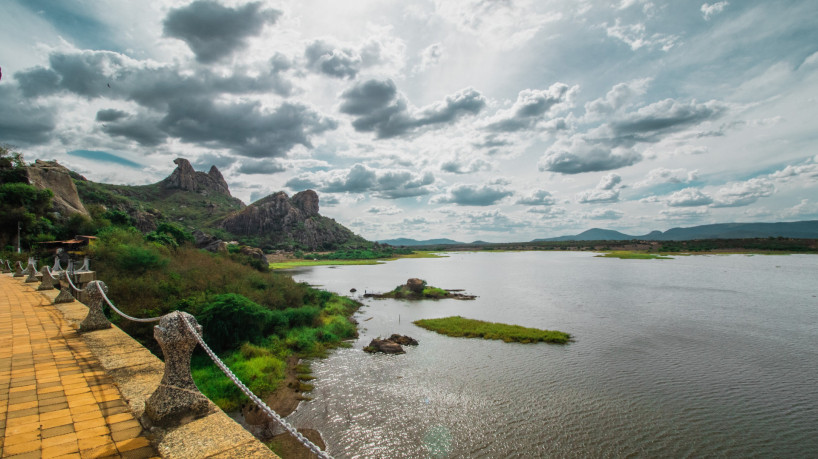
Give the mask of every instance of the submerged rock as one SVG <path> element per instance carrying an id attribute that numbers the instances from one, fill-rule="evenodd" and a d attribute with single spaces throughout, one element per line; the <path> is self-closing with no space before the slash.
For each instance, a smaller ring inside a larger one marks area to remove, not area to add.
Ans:
<path id="1" fill-rule="evenodd" d="M 388 340 L 401 345 L 417 345 L 419 344 L 417 340 L 411 337 L 404 335 L 392 334 Z"/>
<path id="2" fill-rule="evenodd" d="M 405 353 L 405 352 L 401 345 L 390 340 L 386 339 L 380 339 L 376 338 L 371 341 L 369 345 L 362 350 L 367 352 L 372 353 L 380 352 L 390 354 L 401 354 Z"/>

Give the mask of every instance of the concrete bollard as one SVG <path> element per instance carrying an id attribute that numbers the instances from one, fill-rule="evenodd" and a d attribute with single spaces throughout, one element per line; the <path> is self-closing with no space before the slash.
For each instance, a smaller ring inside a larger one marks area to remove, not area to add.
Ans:
<path id="1" fill-rule="evenodd" d="M 112 325 L 105 316 L 102 309 L 102 304 L 104 300 L 101 293 L 97 287 L 97 283 L 101 286 L 103 291 L 107 292 L 107 286 L 101 281 L 91 281 L 85 286 L 84 293 L 88 300 L 87 305 L 89 309 L 88 316 L 80 323 L 79 332 L 87 332 L 97 330 L 110 328 Z"/>
<path id="2" fill-rule="evenodd" d="M 28 275 L 25 280 L 25 283 L 31 283 L 38 282 L 39 280 L 36 275 L 37 274 L 36 270 L 30 269 L 32 270 L 27 270 L 29 271 Z M 30 268 L 33 265 L 29 265 Z"/>
<path id="3" fill-rule="evenodd" d="M 41 282 L 37 289 L 39 291 L 49 290 L 53 290 L 55 288 L 54 284 L 58 282 L 51 274 L 47 266 L 43 266 L 41 269 Z"/>
<path id="4" fill-rule="evenodd" d="M 62 287 L 59 294 L 55 298 L 53 301 L 53 304 L 65 303 L 69 303 L 75 300 L 70 291 L 70 287 Z"/>
<path id="5" fill-rule="evenodd" d="M 154 327 L 154 336 L 162 348 L 165 365 L 164 375 L 159 386 L 146 402 L 145 413 L 153 424 L 162 427 L 178 426 L 208 414 L 212 410 L 209 401 L 197 388 L 192 378 L 190 367 L 191 355 L 198 342 L 191 334 L 184 321 L 189 319 L 199 336 L 202 329 L 193 316 L 181 311 L 175 311 L 162 317 L 158 325 Z"/>
<path id="6" fill-rule="evenodd" d="M 17 261 L 15 265 L 15 270 L 13 276 L 14 277 L 24 277 L 25 274 L 20 261 Z"/>

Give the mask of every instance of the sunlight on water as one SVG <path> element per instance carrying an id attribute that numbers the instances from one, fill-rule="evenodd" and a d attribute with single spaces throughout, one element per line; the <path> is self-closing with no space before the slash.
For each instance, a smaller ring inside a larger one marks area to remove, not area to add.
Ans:
<path id="1" fill-rule="evenodd" d="M 410 277 L 420 277 L 441 288 L 461 288 L 480 297 L 475 301 L 440 300 L 414 303 L 390 300 L 367 300 L 357 316 L 362 334 L 350 349 L 341 349 L 313 364 L 315 380 L 314 400 L 301 405 L 290 419 L 300 426 L 319 429 L 335 457 L 436 457 L 758 456 L 803 457 L 818 451 L 818 306 L 818 256 L 759 257 L 735 256 L 684 257 L 666 261 L 601 259 L 586 253 L 542 253 L 456 254 L 446 259 L 406 259 L 378 266 L 317 267 L 293 272 L 294 278 L 341 293 L 390 290 Z M 566 331 L 576 339 L 566 346 L 541 344 L 529 345 L 446 337 L 415 327 L 412 320 L 452 315 Z M 373 337 L 407 333 L 421 342 L 400 356 L 372 355 L 360 351 Z"/>

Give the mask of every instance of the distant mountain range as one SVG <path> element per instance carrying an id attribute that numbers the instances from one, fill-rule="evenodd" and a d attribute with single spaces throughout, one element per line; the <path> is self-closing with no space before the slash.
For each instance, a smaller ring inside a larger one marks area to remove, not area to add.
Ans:
<path id="1" fill-rule="evenodd" d="M 644 235 L 629 235 L 614 230 L 593 228 L 576 235 L 571 235 L 542 239 L 535 239 L 530 242 L 579 241 L 613 241 L 634 240 L 675 241 L 705 239 L 734 239 L 780 237 L 807 239 L 818 239 L 818 220 L 807 221 L 766 223 L 730 223 L 703 225 L 685 228 L 673 228 L 664 232 L 656 230 Z M 398 238 L 376 241 L 396 246 L 465 245 L 469 244 L 476 245 L 491 244 L 483 241 L 477 241 L 466 243 L 444 238 L 424 240 L 418 240 L 407 238 Z"/>
<path id="2" fill-rule="evenodd" d="M 578 234 L 544 239 L 536 239 L 531 242 L 564 241 L 619 240 L 650 240 L 661 241 L 707 239 L 732 239 L 778 237 L 799 238 L 818 238 L 818 220 L 807 221 L 766 223 L 730 223 L 703 225 L 685 228 L 673 228 L 664 232 L 654 231 L 644 235 L 630 235 L 612 230 L 594 228 Z"/>
<path id="3" fill-rule="evenodd" d="M 465 243 L 443 238 L 439 239 L 419 240 L 404 238 L 398 238 L 396 239 L 379 240 L 376 242 L 383 244 L 388 244 L 394 246 L 416 246 L 439 245 L 461 245 Z"/>

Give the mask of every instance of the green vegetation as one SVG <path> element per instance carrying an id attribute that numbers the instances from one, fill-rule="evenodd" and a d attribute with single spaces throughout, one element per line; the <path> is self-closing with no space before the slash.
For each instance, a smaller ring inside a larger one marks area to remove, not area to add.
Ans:
<path id="1" fill-rule="evenodd" d="M 540 342 L 563 344 L 570 340 L 570 335 L 565 332 L 544 330 L 500 323 L 496 323 L 464 318 L 459 316 L 437 319 L 423 319 L 412 322 L 420 327 L 453 337 L 475 337 L 500 340 L 507 342 L 531 343 Z"/>
<path id="2" fill-rule="evenodd" d="M 412 249 L 402 248 L 398 248 L 387 245 L 383 246 L 375 242 L 372 247 L 366 248 L 343 249 L 328 253 L 310 253 L 304 254 L 298 251 L 295 254 L 296 258 L 303 258 L 309 260 L 363 260 L 386 259 L 401 255 L 408 255 L 412 253 Z"/>
<path id="3" fill-rule="evenodd" d="M 613 258 L 626 259 L 672 259 L 672 257 L 664 256 L 659 254 L 653 253 L 642 252 L 632 251 L 612 251 L 601 255 L 597 255 L 597 257 Z"/>
<path id="4" fill-rule="evenodd" d="M 388 298 L 395 299 L 421 300 L 426 299 L 435 299 L 452 298 L 464 300 L 471 300 L 476 298 L 475 296 L 463 294 L 458 291 L 449 291 L 438 287 L 428 286 L 426 280 L 414 279 L 409 279 L 406 284 L 396 286 L 392 291 L 381 294 L 367 294 L 366 296 L 382 299 Z"/>
<path id="5" fill-rule="evenodd" d="M 18 152 L 12 151 L 11 146 L 0 146 L 0 217 L 0 249 L 4 248 L 11 252 L 17 243 L 18 224 L 20 229 L 21 241 L 21 246 L 28 248 L 32 242 L 51 239 L 54 232 L 53 217 L 48 214 L 53 194 L 50 190 L 41 190 L 29 184 L 22 155 Z"/>
<path id="6" fill-rule="evenodd" d="M 278 270 L 281 269 L 288 269 L 307 266 L 343 265 L 371 265 L 380 264 L 385 261 L 380 260 L 371 259 L 367 260 L 298 260 L 279 262 L 270 263 L 270 269 Z"/>

